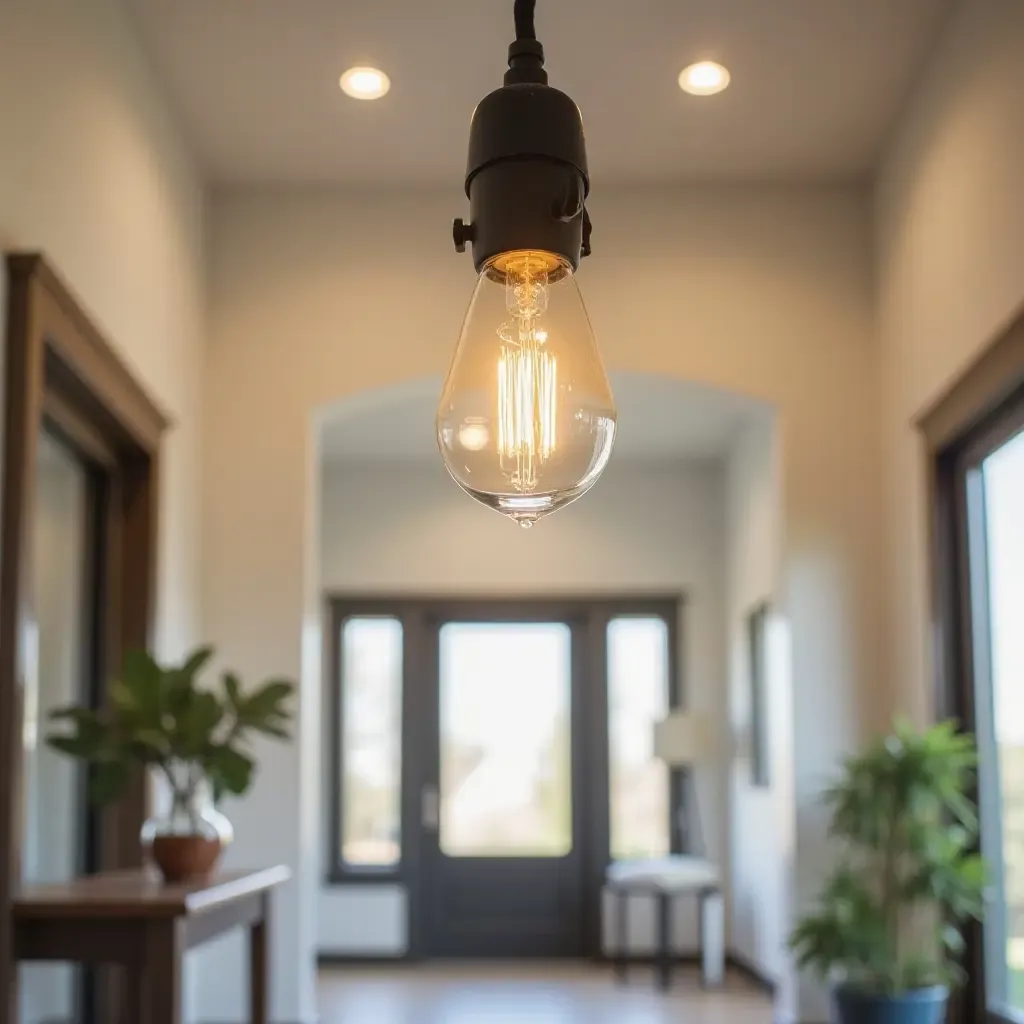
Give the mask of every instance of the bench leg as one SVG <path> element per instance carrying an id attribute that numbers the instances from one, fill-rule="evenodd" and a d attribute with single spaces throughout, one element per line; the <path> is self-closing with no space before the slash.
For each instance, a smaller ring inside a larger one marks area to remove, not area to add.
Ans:
<path id="1" fill-rule="evenodd" d="M 624 984 L 628 977 L 629 945 L 628 922 L 628 894 L 624 891 L 614 891 L 613 896 L 615 911 L 616 930 L 614 959 L 616 979 Z"/>
<path id="2" fill-rule="evenodd" d="M 714 890 L 702 893 L 700 901 L 700 937 L 702 986 L 707 987 L 720 987 L 724 981 L 724 901 L 720 891 Z"/>
<path id="3" fill-rule="evenodd" d="M 672 958 L 673 958 L 671 921 L 672 899 L 668 893 L 662 892 L 657 894 L 657 921 L 658 935 L 657 939 L 658 953 L 658 987 L 663 991 L 668 991 L 671 986 Z"/>

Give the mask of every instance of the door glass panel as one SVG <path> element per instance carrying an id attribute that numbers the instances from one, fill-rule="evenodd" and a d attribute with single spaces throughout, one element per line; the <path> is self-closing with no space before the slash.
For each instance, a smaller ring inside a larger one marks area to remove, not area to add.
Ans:
<path id="1" fill-rule="evenodd" d="M 990 1005 L 1024 1012 L 1024 433 L 1019 434 L 984 461 L 983 472 L 991 663 L 988 674 L 978 677 L 978 687 L 988 687 L 991 692 L 978 694 L 984 852 L 993 874 L 992 901 L 985 921 L 986 979 Z"/>
<path id="2" fill-rule="evenodd" d="M 610 620 L 607 631 L 608 691 L 609 708 L 610 836 L 612 859 L 659 857 L 669 854 L 671 825 L 669 769 L 653 755 L 654 724 L 669 713 L 669 640 L 667 624 L 661 617 L 623 617 Z"/>
<path id="3" fill-rule="evenodd" d="M 342 781 L 342 816 L 341 857 L 346 865 L 357 867 L 385 867 L 397 865 L 401 856 L 401 759 L 403 648 L 402 623 L 390 617 L 349 618 L 342 627 Z"/>
<path id="4" fill-rule="evenodd" d="M 25 787 L 22 877 L 27 884 L 63 882 L 78 876 L 85 866 L 86 806 L 84 796 L 84 772 L 80 765 L 45 746 L 48 712 L 61 705 L 88 703 L 87 681 L 82 671 L 85 636 L 86 507 L 88 491 L 86 470 L 69 451 L 44 433 L 37 444 L 37 457 L 32 562 L 36 632 L 28 646 L 30 669 L 26 676 L 24 728 L 25 758 Z M 70 1020 L 76 1016 L 78 970 L 70 967 L 30 965 L 21 969 L 21 1020 L 27 1024 L 56 1020 Z"/>
<path id="5" fill-rule="evenodd" d="M 440 849 L 449 857 L 560 857 L 572 850 L 571 705 L 571 631 L 565 623 L 539 623 L 450 623 L 441 627 L 439 639 L 440 763 Z"/>

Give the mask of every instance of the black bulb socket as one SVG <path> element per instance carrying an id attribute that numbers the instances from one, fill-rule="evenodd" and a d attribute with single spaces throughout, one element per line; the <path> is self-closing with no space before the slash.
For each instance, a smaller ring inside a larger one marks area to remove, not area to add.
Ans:
<path id="1" fill-rule="evenodd" d="M 548 85 L 541 44 L 533 39 L 519 39 L 510 46 L 505 85 L 486 96 L 476 107 L 471 122 L 465 190 L 470 202 L 470 223 L 456 230 L 456 243 L 471 243 L 474 264 L 478 272 L 497 255 L 516 250 L 541 250 L 560 256 L 577 271 L 581 257 L 589 251 L 589 223 L 585 209 L 589 183 L 584 132 L 580 110 L 568 95 Z"/>

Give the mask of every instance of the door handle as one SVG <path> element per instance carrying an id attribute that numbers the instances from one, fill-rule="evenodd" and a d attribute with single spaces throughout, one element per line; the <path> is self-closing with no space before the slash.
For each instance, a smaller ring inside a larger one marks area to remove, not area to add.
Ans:
<path id="1" fill-rule="evenodd" d="M 430 831 L 437 831 L 439 827 L 439 795 L 437 785 L 427 784 L 421 790 L 421 820 L 423 828 Z"/>

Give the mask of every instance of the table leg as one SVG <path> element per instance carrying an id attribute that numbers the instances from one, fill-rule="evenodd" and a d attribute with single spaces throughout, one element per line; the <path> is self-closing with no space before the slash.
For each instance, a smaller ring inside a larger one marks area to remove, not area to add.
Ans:
<path id="1" fill-rule="evenodd" d="M 613 896 L 615 903 L 616 925 L 615 954 L 615 971 L 617 979 L 623 983 L 627 982 L 628 972 L 629 944 L 628 925 L 628 893 L 624 890 L 613 891 Z"/>
<path id="2" fill-rule="evenodd" d="M 126 967 L 120 971 L 123 981 L 120 994 L 122 999 L 121 1014 L 121 1024 L 146 1024 L 145 1015 L 148 1011 L 146 1000 L 148 996 L 145 970 Z M 100 1014 L 104 1013 L 101 1008 Z"/>
<path id="3" fill-rule="evenodd" d="M 140 1024 L 182 1024 L 181 970 L 184 946 L 182 921 L 176 919 L 149 921 L 146 928 L 145 969 L 143 1008 Z"/>
<path id="4" fill-rule="evenodd" d="M 249 942 L 250 948 L 250 1024 L 268 1024 L 268 955 L 270 900 L 268 894 L 264 894 L 261 900 L 261 915 L 259 920 L 250 926 Z"/>
<path id="5" fill-rule="evenodd" d="M 657 893 L 658 939 L 658 986 L 663 991 L 667 991 L 671 987 L 672 953 L 671 917 L 672 901 L 671 896 L 666 892 Z"/>
<path id="6" fill-rule="evenodd" d="M 0 948 L 0 1024 L 17 1024 L 20 1013 L 20 1006 L 18 964 L 12 957 L 5 959 L 6 953 L 4 949 Z M 8 922 L 0 922 L 0 928 L 5 929 L 9 927 Z M 4 947 L 5 936 L 0 936 L 0 947 Z"/>

